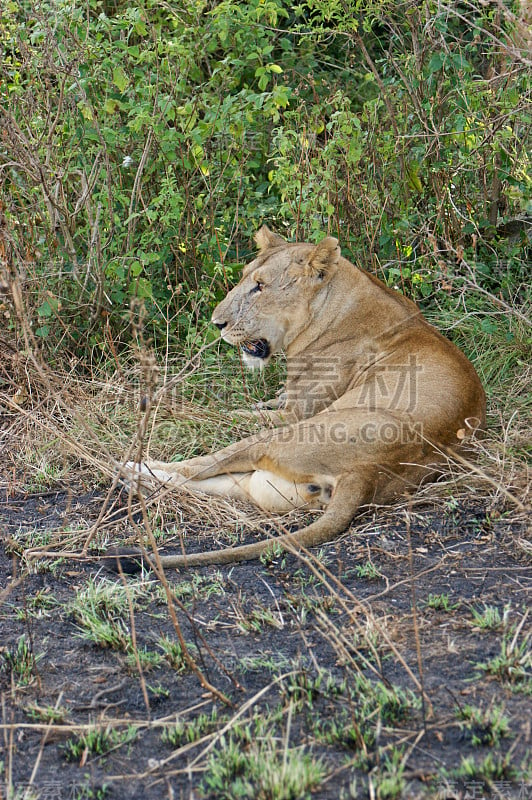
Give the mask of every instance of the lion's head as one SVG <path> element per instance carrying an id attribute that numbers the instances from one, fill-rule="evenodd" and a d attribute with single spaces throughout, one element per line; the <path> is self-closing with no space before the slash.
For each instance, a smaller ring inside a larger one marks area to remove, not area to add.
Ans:
<path id="1" fill-rule="evenodd" d="M 259 255 L 244 268 L 241 280 L 216 308 L 211 321 L 220 329 L 222 338 L 229 343 L 241 347 L 245 363 L 252 368 L 265 366 L 272 354 L 287 348 L 312 322 L 315 307 L 324 299 L 328 284 L 336 270 L 340 254 L 337 239 L 327 236 L 318 245 L 306 244 L 291 244 L 264 226 L 257 233 L 255 239 L 259 249 Z"/>

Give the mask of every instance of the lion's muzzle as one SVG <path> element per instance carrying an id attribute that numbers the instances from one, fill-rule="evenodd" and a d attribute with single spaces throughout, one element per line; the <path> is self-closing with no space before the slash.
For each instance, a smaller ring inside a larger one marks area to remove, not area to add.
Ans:
<path id="1" fill-rule="evenodd" d="M 271 353 L 271 349 L 267 340 L 263 339 L 246 342 L 240 345 L 244 353 L 255 358 L 264 359 L 262 360 L 268 359 Z"/>

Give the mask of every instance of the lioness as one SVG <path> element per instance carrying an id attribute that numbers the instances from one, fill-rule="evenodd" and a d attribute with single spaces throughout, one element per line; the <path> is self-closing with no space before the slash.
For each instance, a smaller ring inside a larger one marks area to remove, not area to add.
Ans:
<path id="1" fill-rule="evenodd" d="M 285 350 L 287 358 L 287 378 L 284 405 L 277 413 L 278 426 L 253 435 L 212 454 L 177 463 L 152 461 L 124 467 L 130 483 L 151 484 L 158 482 L 208 494 L 253 501 L 260 508 L 278 514 L 297 507 L 325 510 L 316 521 L 299 531 L 272 540 L 284 548 L 310 547 L 326 542 L 347 528 L 361 504 L 387 503 L 426 478 L 446 453 L 485 422 L 485 394 L 474 368 L 459 349 L 428 324 L 415 304 L 341 257 L 337 239 L 327 236 L 319 244 L 289 243 L 264 226 L 256 234 L 259 255 L 244 269 L 240 282 L 215 309 L 212 319 L 226 342 L 241 347 L 245 362 L 252 367 L 265 365 L 273 354 Z M 232 562 L 257 557 L 273 545 L 270 538 L 248 545 L 190 555 L 166 556 L 161 560 L 167 568 Z"/>

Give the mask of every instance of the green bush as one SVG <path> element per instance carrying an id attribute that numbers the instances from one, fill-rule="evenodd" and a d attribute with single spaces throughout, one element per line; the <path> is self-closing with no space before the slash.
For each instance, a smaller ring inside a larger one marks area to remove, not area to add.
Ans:
<path id="1" fill-rule="evenodd" d="M 116 351 L 134 332 L 138 301 L 145 308 L 143 319 L 156 343 L 169 334 L 181 342 L 204 328 L 212 306 L 252 251 L 251 234 L 264 220 L 288 235 L 314 240 L 329 229 L 360 264 L 424 303 L 435 292 L 447 293 L 453 280 L 466 279 L 510 299 L 525 276 L 526 214 L 531 212 L 524 19 L 520 5 L 405 3 L 314 0 L 295 6 L 283 0 L 253 0 L 246 2 L 193 0 L 182 7 L 156 0 L 139 0 L 132 9 L 122 0 L 7 2 L 0 24 L 6 93 L 0 114 L 0 180 L 7 270 L 24 281 L 27 311 L 36 337 L 50 350 L 86 353 L 87 345 Z"/>

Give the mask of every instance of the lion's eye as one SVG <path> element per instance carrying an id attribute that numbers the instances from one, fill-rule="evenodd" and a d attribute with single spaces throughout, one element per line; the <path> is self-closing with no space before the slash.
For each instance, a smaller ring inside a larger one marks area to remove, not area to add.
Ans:
<path id="1" fill-rule="evenodd" d="M 252 288 L 250 293 L 260 292 L 263 290 L 264 284 L 259 281 L 258 280 L 253 288 Z"/>

